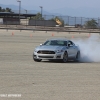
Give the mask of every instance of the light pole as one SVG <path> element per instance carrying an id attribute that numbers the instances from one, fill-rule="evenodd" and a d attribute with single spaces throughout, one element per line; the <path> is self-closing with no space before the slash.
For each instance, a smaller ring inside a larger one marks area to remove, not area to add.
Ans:
<path id="1" fill-rule="evenodd" d="M 25 10 L 26 12 L 26 27 L 27 25 L 27 10 Z"/>
<path id="2" fill-rule="evenodd" d="M 19 2 L 19 20 L 20 22 L 20 18 L 21 10 L 21 1 L 19 0 L 16 1 Z"/>
<path id="3" fill-rule="evenodd" d="M 44 7 L 40 6 L 41 10 L 41 20 L 42 18 L 42 12 L 43 8 Z"/>

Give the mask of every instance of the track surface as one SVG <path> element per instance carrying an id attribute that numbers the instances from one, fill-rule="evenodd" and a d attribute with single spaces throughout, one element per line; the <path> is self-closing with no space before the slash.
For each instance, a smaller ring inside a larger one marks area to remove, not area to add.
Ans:
<path id="1" fill-rule="evenodd" d="M 80 62 L 80 63 L 69 62 L 67 63 L 43 61 L 41 62 L 34 62 L 32 58 L 33 51 L 35 47 L 41 43 L 43 43 L 46 39 L 50 38 L 55 37 L 55 38 L 66 37 L 70 39 L 72 38 L 76 39 L 79 38 L 84 39 L 88 38 L 88 34 L 87 33 L 83 34 L 77 34 L 73 33 L 71 34 L 67 33 L 47 32 L 49 33 L 44 32 L 40 32 L 22 31 L 23 32 L 17 31 L 9 31 L 1 30 L 0 33 L 0 100 L 99 100 L 100 98 L 100 63 L 84 63 Z M 15 93 L 21 95 L 21 97 L 15 96 L 14 98 Z M 11 97 L 8 95 L 12 94 Z"/>

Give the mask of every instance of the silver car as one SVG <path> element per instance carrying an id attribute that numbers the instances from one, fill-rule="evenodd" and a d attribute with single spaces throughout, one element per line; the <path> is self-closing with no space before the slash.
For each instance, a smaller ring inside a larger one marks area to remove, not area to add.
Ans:
<path id="1" fill-rule="evenodd" d="M 72 60 L 79 61 L 80 56 L 80 52 L 79 47 L 74 44 L 71 40 L 67 40 L 66 38 L 62 39 L 51 39 L 47 40 L 44 44 L 40 44 L 40 46 L 36 47 L 33 54 L 33 60 L 39 62 L 40 62 L 40 61 L 45 59 L 46 60 L 63 60 L 61 61 L 65 63 L 69 60 Z"/>

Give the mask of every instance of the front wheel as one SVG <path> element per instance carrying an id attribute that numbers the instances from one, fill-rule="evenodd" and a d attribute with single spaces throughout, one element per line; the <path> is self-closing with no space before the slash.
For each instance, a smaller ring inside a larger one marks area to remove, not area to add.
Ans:
<path id="1" fill-rule="evenodd" d="M 32 59 L 37 62 L 41 62 L 42 59 Z"/>
<path id="2" fill-rule="evenodd" d="M 80 59 L 80 52 L 78 50 L 75 61 L 77 61 L 77 63 Z"/>
<path id="3" fill-rule="evenodd" d="M 65 64 L 68 60 L 68 56 L 67 52 L 64 52 L 63 59 L 62 60 Z"/>
<path id="4" fill-rule="evenodd" d="M 34 54 L 33 56 L 33 60 L 37 62 L 41 62 L 42 59 L 38 59 L 34 58 Z"/>

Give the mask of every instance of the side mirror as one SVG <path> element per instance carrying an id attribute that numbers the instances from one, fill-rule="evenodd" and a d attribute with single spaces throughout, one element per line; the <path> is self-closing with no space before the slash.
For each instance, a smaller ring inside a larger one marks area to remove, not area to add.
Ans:
<path id="1" fill-rule="evenodd" d="M 68 44 L 68 47 L 70 47 L 70 44 Z"/>
<path id="2" fill-rule="evenodd" d="M 41 47 L 43 44 L 40 44 Z"/>

